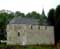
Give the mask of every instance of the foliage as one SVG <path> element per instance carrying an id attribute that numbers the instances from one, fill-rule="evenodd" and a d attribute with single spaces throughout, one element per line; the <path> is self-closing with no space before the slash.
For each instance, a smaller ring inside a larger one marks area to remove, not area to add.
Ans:
<path id="1" fill-rule="evenodd" d="M 43 15 L 36 12 L 37 11 L 33 11 L 29 13 L 28 12 L 25 16 L 25 14 L 20 12 L 21 11 L 16 11 L 15 13 L 10 11 L 9 13 L 9 9 L 6 13 L 6 10 L 1 10 L 0 13 L 0 30 L 3 30 L 1 31 L 0 32 L 1 33 L 7 32 L 6 31 L 6 27 L 8 23 L 9 25 L 9 22 L 15 17 L 19 17 L 17 16 L 22 17 L 31 18 L 35 19 L 39 19 L 39 21 L 40 19 L 39 24 L 43 24 L 46 19 L 47 21 L 47 17 L 44 15 L 43 17 Z M 1 36 L 0 37 L 3 37 L 3 38 L 5 37 Z M 1 39 L 2 38 L 0 38 L 0 39 Z"/>
<path id="2" fill-rule="evenodd" d="M 16 17 L 21 16 L 21 17 L 25 17 L 25 14 L 20 12 L 21 11 L 16 11 L 15 14 Z"/>
<path id="3" fill-rule="evenodd" d="M 49 24 L 50 25 L 54 25 L 55 23 L 56 18 L 55 15 L 55 10 L 54 9 L 50 9 L 50 11 L 48 13 L 48 20 L 47 20 Z"/>
<path id="4" fill-rule="evenodd" d="M 48 23 L 49 24 L 55 26 L 55 23 L 56 25 L 60 18 L 60 5 L 59 5 L 55 8 L 57 9 L 50 9 L 48 13 L 48 21 L 47 19 Z"/>
<path id="5" fill-rule="evenodd" d="M 60 39 L 59 36 L 60 38 L 60 5 L 58 5 L 55 10 L 53 9 L 49 10 L 48 16 L 48 20 L 47 20 L 49 25 L 53 25 L 54 26 L 54 30 L 55 40 L 55 44 L 56 46 Z"/>
<path id="6" fill-rule="evenodd" d="M 56 14 L 55 12 L 56 16 L 56 19 L 57 21 L 60 16 L 60 6 L 59 4 L 56 8 Z"/>
<path id="7" fill-rule="evenodd" d="M 4 39 L 6 38 L 4 37 L 6 32 L 6 27 L 9 22 L 14 16 L 14 14 L 12 12 L 10 13 L 3 11 L 4 12 L 0 12 L 0 34 L 3 34 L 1 35 L 0 36 L 0 40 L 1 38 Z"/>
<path id="8" fill-rule="evenodd" d="M 32 12 L 27 14 L 26 17 L 28 18 L 39 19 L 39 23 L 40 25 L 44 23 L 45 21 L 46 19 L 47 21 L 47 16 L 46 16 L 42 14 L 37 13 L 36 11 L 32 11 Z"/>

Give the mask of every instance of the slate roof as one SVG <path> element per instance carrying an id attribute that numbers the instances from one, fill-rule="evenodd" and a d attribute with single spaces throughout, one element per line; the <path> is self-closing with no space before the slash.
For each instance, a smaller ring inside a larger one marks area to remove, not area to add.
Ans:
<path id="1" fill-rule="evenodd" d="M 13 19 L 8 23 L 11 24 L 30 24 L 34 25 L 39 24 L 38 22 L 39 20 L 38 19 L 26 18 L 17 17 Z"/>

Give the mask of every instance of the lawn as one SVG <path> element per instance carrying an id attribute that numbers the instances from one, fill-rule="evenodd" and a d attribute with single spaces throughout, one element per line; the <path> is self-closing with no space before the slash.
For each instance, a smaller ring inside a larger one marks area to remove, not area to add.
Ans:
<path id="1" fill-rule="evenodd" d="M 15 49 L 60 49 L 60 47 L 56 48 L 55 46 L 51 45 L 27 45 L 23 46 L 19 45 L 12 45 L 0 44 L 0 48 L 1 47 L 0 49 L 3 48 L 4 49 L 10 49 L 8 48 L 12 49 L 10 48 Z"/>

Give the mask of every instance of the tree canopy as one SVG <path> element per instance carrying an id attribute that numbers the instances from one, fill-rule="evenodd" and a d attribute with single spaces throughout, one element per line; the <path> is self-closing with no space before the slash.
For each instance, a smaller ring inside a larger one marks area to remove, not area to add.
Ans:
<path id="1" fill-rule="evenodd" d="M 56 45 L 58 41 L 59 43 L 60 37 L 59 39 L 60 35 L 60 5 L 59 5 L 55 8 L 57 9 L 50 9 L 48 13 L 48 20 L 47 20 L 49 25 L 53 25 L 54 26 L 54 30 L 55 40 L 55 45 Z"/>
<path id="2" fill-rule="evenodd" d="M 23 17 L 28 18 L 39 19 L 39 24 L 43 24 L 45 21 L 46 19 L 47 21 L 47 17 L 43 14 L 45 13 L 41 14 L 37 13 L 36 11 L 32 11 L 32 12 L 26 14 L 26 15 L 23 13 L 19 11 L 14 12 L 7 10 L 1 10 L 0 13 L 0 30 L 3 30 L 1 31 L 0 32 L 1 33 L 6 32 L 6 28 L 7 24 L 9 24 L 10 21 L 15 17 Z M 4 38 L 4 37 L 3 36 L 3 38 Z"/>
<path id="3" fill-rule="evenodd" d="M 50 11 L 48 13 L 48 19 L 47 20 L 49 25 L 54 25 L 55 23 L 55 18 L 56 20 L 55 15 L 55 9 L 50 9 Z"/>
<path id="4" fill-rule="evenodd" d="M 48 23 L 49 24 L 54 26 L 55 25 L 56 25 L 60 18 L 60 5 L 59 5 L 55 8 L 57 9 L 50 9 L 48 13 L 48 21 L 47 19 Z"/>

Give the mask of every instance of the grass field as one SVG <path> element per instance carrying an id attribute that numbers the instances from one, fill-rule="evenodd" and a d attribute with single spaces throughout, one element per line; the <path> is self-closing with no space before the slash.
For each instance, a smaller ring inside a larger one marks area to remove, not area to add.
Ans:
<path id="1" fill-rule="evenodd" d="M 56 47 L 53 45 L 27 45 L 23 46 L 19 45 L 12 45 L 0 44 L 0 49 L 3 49 L 1 48 L 6 49 L 10 49 L 8 48 L 13 49 L 60 49 L 60 47 Z"/>

